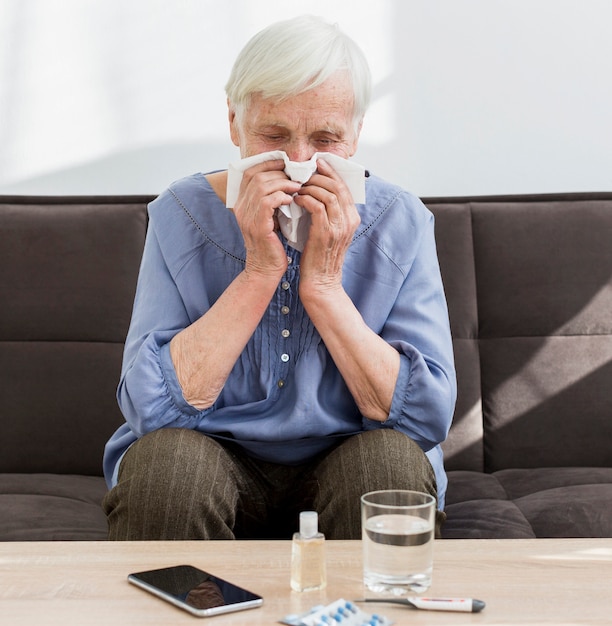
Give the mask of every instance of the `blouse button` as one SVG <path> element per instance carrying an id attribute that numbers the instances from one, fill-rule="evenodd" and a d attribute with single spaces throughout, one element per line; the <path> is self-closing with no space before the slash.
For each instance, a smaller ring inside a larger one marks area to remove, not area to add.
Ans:
<path id="1" fill-rule="evenodd" d="M 283 379 L 279 379 L 277 383 L 277 385 L 279 388 L 283 388 L 285 385 L 285 381 Z"/>
<path id="2" fill-rule="evenodd" d="M 291 333 L 290 332 L 288 329 L 283 329 L 281 332 L 282 337 L 287 338 L 289 337 Z"/>
<path id="3" fill-rule="evenodd" d="M 280 356 L 282 362 L 286 363 L 288 362 L 290 358 L 288 354 L 284 353 Z"/>
<path id="4" fill-rule="evenodd" d="M 287 281 L 283 281 L 281 284 L 281 288 L 286 291 L 287 290 L 290 288 L 290 283 Z"/>
<path id="5" fill-rule="evenodd" d="M 281 311 L 282 314 L 284 315 L 288 315 L 290 311 L 290 309 L 289 307 L 285 305 L 286 306 L 282 306 Z"/>

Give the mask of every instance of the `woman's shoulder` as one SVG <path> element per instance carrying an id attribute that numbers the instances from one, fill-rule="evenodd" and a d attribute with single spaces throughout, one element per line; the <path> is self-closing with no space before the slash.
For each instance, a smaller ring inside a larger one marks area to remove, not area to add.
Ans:
<path id="1" fill-rule="evenodd" d="M 430 211 L 416 195 L 395 184 L 389 182 L 375 175 L 371 175 L 367 178 L 366 187 L 366 203 L 363 208 L 361 231 L 368 230 L 378 224 L 384 224 L 391 228 L 396 229 L 406 226 L 412 229 L 417 225 L 423 225 L 431 220 L 432 215 Z"/>
<path id="2" fill-rule="evenodd" d="M 218 180 L 213 187 L 209 181 L 209 175 L 202 173 L 196 173 L 177 180 L 172 183 L 150 203 L 148 208 L 150 220 L 154 226 L 165 224 L 182 218 L 201 227 L 215 221 L 228 212 L 224 203 L 217 193 L 219 187 Z"/>
<path id="3" fill-rule="evenodd" d="M 211 185 L 208 174 L 197 173 L 175 181 L 149 205 L 150 226 L 156 231 L 160 240 L 170 240 L 174 245 L 198 247 L 207 241 L 215 244 L 233 254 L 239 254 L 244 246 L 237 230 L 234 216 L 216 192 L 222 177 L 213 178 L 215 185 Z"/>
<path id="4" fill-rule="evenodd" d="M 166 211 L 172 208 L 185 208 L 204 202 L 208 204 L 217 202 L 221 205 L 221 201 L 216 195 L 205 174 L 198 172 L 174 181 L 150 203 L 149 207 L 150 213 Z"/>

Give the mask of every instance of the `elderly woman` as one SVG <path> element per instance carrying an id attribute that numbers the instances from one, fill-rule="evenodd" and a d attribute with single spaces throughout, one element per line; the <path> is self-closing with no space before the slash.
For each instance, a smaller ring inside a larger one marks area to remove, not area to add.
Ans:
<path id="1" fill-rule="evenodd" d="M 149 225 L 117 398 L 126 421 L 108 441 L 103 465 L 110 490 L 104 502 L 112 539 L 222 539 L 240 537 L 288 537 L 296 530 L 299 510 L 313 509 L 319 512 L 320 530 L 332 539 L 360 538 L 360 496 L 370 490 L 396 488 L 424 491 L 438 497 L 437 531 L 441 523 L 446 480 L 440 446 L 451 424 L 456 388 L 448 316 L 436 254 L 433 217 L 418 199 L 363 170 L 357 182 L 365 186 L 364 202 L 356 203 L 340 168 L 355 152 L 370 93 L 370 74 L 363 53 L 339 28 L 308 16 L 272 25 L 255 36 L 237 57 L 227 87 L 230 135 L 246 164 L 232 209 L 227 209 L 228 171 L 199 174 L 177 181 L 149 206 Z M 301 245 L 290 241 L 279 227 L 285 206 L 291 206 L 309 220 Z M 290 179 L 288 166 L 312 161 L 316 170 L 304 181 Z"/>

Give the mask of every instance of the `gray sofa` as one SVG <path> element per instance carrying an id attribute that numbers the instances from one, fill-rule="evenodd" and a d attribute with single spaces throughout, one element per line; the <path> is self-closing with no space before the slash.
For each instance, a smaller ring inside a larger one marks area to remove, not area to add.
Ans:
<path id="1" fill-rule="evenodd" d="M 444 537 L 467 538 L 612 536 L 612 284 L 612 193 L 423 199 L 435 215 L 440 262 L 449 305 L 458 374 L 459 391 L 454 423 L 445 446 L 449 480 Z M 107 525 L 99 504 L 106 489 L 100 470 L 103 445 L 122 419 L 114 399 L 146 228 L 146 205 L 151 197 L 1 197 L 0 205 L 0 540 L 104 540 Z"/>

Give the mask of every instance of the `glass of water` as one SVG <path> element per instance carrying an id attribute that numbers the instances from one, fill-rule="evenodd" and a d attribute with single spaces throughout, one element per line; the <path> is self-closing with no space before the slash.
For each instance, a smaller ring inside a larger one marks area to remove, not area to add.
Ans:
<path id="1" fill-rule="evenodd" d="M 367 493 L 361 497 L 364 582 L 367 589 L 376 593 L 390 593 L 398 596 L 427 590 L 431 583 L 433 564 L 434 527 L 436 502 L 433 496 L 421 492 L 405 490 L 382 490 Z"/>

